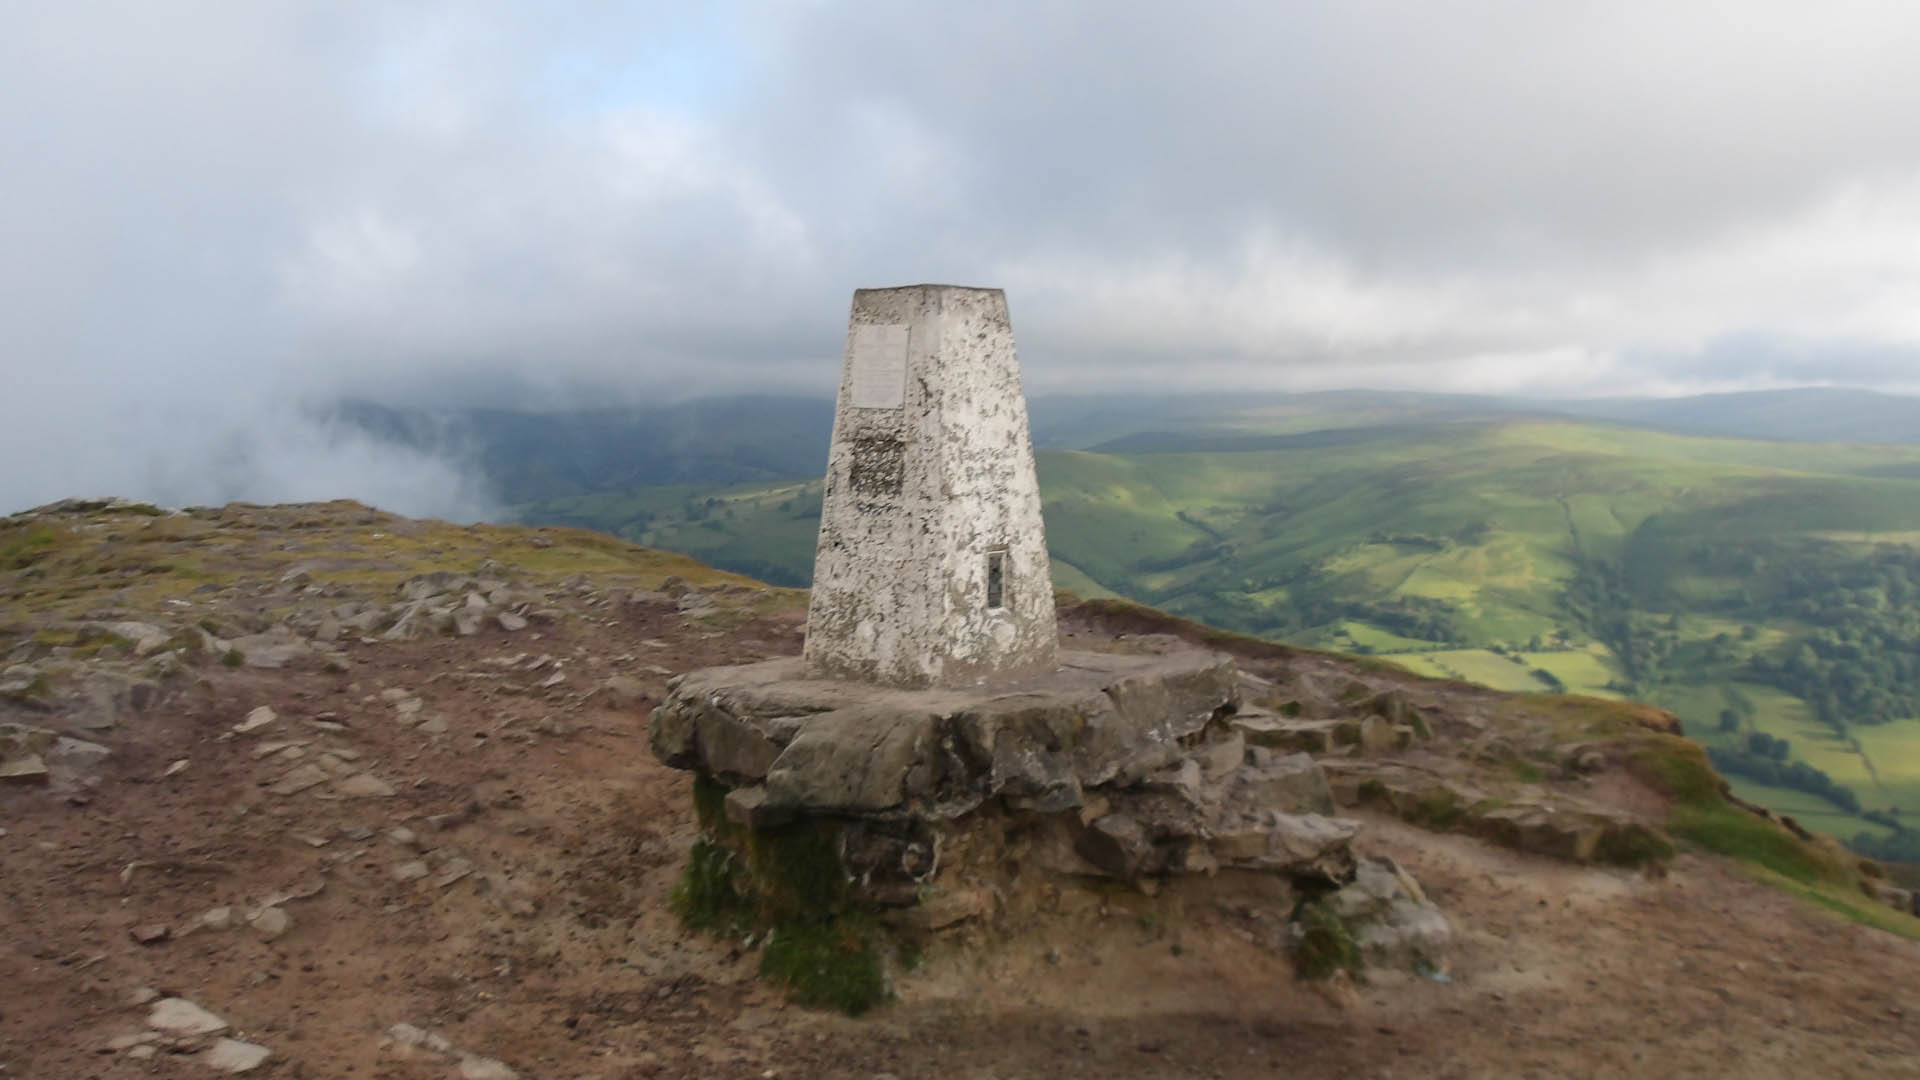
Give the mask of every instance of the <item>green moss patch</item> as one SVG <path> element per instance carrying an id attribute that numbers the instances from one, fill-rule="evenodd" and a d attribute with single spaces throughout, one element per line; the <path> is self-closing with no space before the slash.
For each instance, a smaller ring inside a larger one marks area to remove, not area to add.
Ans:
<path id="1" fill-rule="evenodd" d="M 695 841 L 681 879 L 673 889 L 670 899 L 674 911 L 688 927 L 710 933 L 729 934 L 742 931 L 754 924 L 756 912 L 750 901 L 742 867 L 729 850 L 702 839 Z"/>
<path id="2" fill-rule="evenodd" d="M 727 935 L 764 930 L 767 942 L 761 957 L 761 975 L 787 986 L 794 1001 L 859 1015 L 891 996 L 884 958 L 891 941 L 875 916 L 852 897 L 840 852 L 838 826 L 815 820 L 767 830 L 747 830 L 728 821 L 724 814 L 725 786 L 702 776 L 694 782 L 695 811 L 704 833 L 690 851 L 688 865 L 671 898 L 676 912 L 689 928 Z"/>
<path id="3" fill-rule="evenodd" d="M 1343 971 L 1356 976 L 1362 969 L 1363 961 L 1359 947 L 1350 930 L 1334 909 L 1330 899 L 1325 896 L 1302 903 L 1294 912 L 1294 922 L 1300 927 L 1293 953 L 1296 974 L 1302 979 L 1325 980 Z"/>
<path id="4" fill-rule="evenodd" d="M 787 921 L 773 927 L 761 956 L 761 975 L 789 986 L 793 1000 L 804 1005 L 834 1007 L 849 1015 L 860 1015 L 892 994 L 879 951 L 885 936 L 872 916 L 845 916 L 821 921 Z"/>

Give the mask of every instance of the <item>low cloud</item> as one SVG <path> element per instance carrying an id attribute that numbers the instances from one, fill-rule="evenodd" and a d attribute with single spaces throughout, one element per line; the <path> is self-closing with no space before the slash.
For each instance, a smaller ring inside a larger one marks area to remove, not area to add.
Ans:
<path id="1" fill-rule="evenodd" d="M 464 463 L 326 427 L 313 409 L 345 395 L 424 403 L 648 403 L 740 389 L 827 389 L 836 375 L 847 294 L 856 287 L 938 279 L 1008 288 L 1031 386 L 1055 389 L 1373 386 L 1559 395 L 1655 393 L 1817 383 L 1920 389 L 1920 98 L 1920 14 L 1887 4 L 1396 3 L 1225 6 L 984 4 L 946 10 L 881 3 L 659 5 L 76 3 L 0 15 L 0 175 L 8 176 L 0 254 L 0 510 L 85 491 L 184 501 L 352 496 L 413 513 L 472 516 L 491 511 Z"/>

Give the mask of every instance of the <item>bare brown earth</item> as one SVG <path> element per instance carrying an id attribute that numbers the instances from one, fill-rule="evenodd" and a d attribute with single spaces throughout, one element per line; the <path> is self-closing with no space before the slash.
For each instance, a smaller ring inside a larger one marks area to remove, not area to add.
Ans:
<path id="1" fill-rule="evenodd" d="M 1131 890 L 1057 907 L 1024 926 L 964 933 L 897 978 L 900 1000 L 858 1019 L 793 1007 L 756 976 L 753 949 L 681 931 L 666 902 L 694 833 L 688 781 L 647 753 L 644 722 L 669 672 L 797 652 L 802 613 L 797 596 L 726 586 L 680 598 L 628 590 L 659 585 L 660 567 L 549 588 L 551 616 L 521 630 L 340 644 L 346 671 L 193 665 L 158 705 L 95 736 L 113 751 L 76 781 L 0 787 L 0 1077 L 213 1077 L 196 1042 L 158 1042 L 144 1059 L 111 1044 L 146 1029 L 142 989 L 192 999 L 274 1054 L 254 1077 L 479 1077 L 498 1065 L 532 1077 L 1356 1077 L 1920 1077 L 1920 944 L 1841 919 L 1762 884 L 1720 857 L 1682 853 L 1663 874 L 1565 864 L 1368 814 L 1358 849 L 1397 858 L 1448 913 L 1457 933 L 1447 980 L 1377 973 L 1360 984 L 1305 984 L 1237 912 L 1192 903 L 1174 913 Z M 273 785 L 333 750 L 327 782 L 287 795 Z M 276 899 L 292 927 L 272 939 L 245 916 Z M 1641 804 L 1657 796 L 1617 778 L 1587 791 Z M 230 729 L 263 704 L 279 719 L 243 736 Z M 352 796 L 351 774 L 374 776 L 394 793 Z M 195 929 L 205 911 L 232 905 L 234 926 Z M 446 569 L 472 571 L 471 552 L 449 544 Z M 165 939 L 142 945 L 135 930 L 164 926 Z M 52 724 L 44 711 L 0 717 Z"/>

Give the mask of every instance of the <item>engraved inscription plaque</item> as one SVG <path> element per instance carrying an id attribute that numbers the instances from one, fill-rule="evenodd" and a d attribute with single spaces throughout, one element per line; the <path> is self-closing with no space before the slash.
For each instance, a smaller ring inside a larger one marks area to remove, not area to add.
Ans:
<path id="1" fill-rule="evenodd" d="M 851 405 L 858 408 L 899 409 L 904 404 L 909 328 L 902 324 L 856 324 L 853 329 L 851 348 Z"/>

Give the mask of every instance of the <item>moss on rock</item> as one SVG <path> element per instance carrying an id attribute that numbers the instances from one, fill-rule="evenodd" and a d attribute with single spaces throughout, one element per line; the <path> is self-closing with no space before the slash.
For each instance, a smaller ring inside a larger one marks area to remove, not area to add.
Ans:
<path id="1" fill-rule="evenodd" d="M 1330 897 L 1324 896 L 1300 904 L 1293 915 L 1297 933 L 1292 956 L 1296 973 L 1302 979 L 1323 980 L 1342 972 L 1358 974 L 1363 966 L 1361 951 L 1350 929 L 1335 909 Z"/>
<path id="2" fill-rule="evenodd" d="M 857 1016 L 892 996 L 884 958 L 890 940 L 873 912 L 853 899 L 835 822 L 814 819 L 772 829 L 750 830 L 727 820 L 724 805 L 728 789 L 708 776 L 695 778 L 693 798 L 703 834 L 690 851 L 687 867 L 672 896 L 675 911 L 689 928 L 721 934 L 765 931 L 761 975 L 787 986 L 794 1001 L 807 1005 L 833 1007 Z"/>

